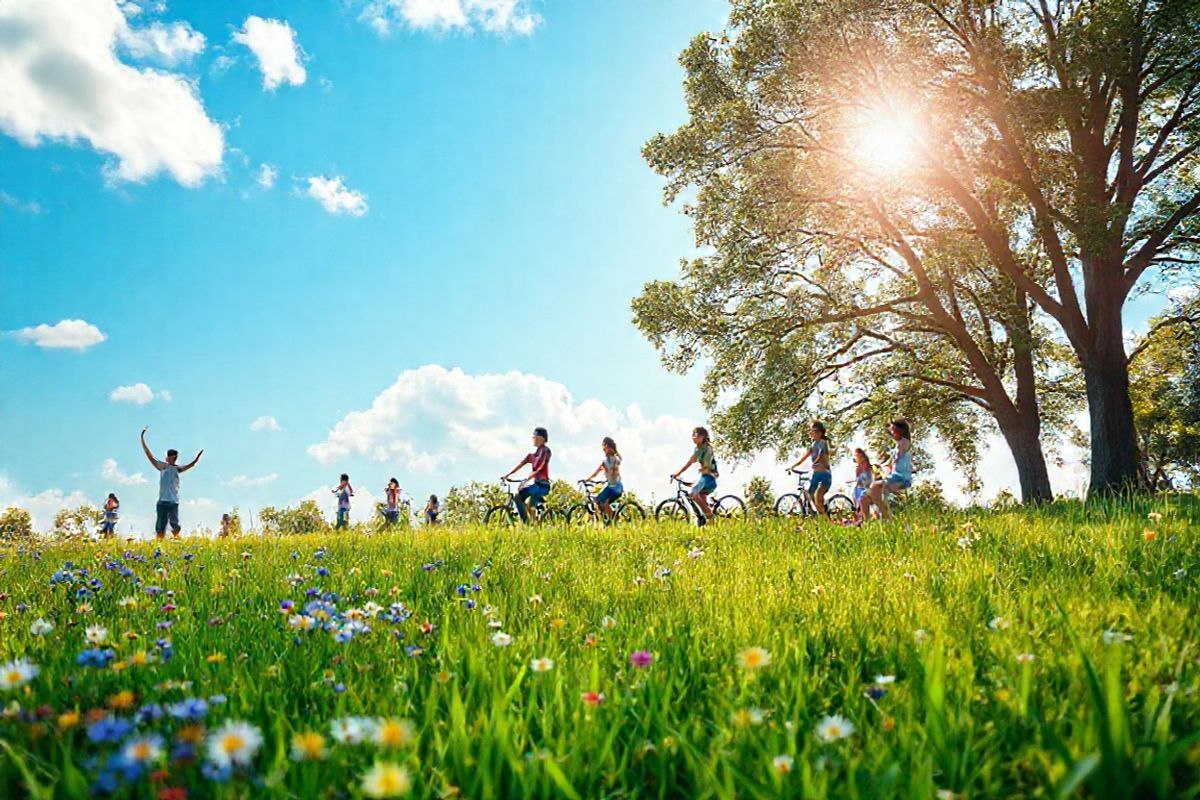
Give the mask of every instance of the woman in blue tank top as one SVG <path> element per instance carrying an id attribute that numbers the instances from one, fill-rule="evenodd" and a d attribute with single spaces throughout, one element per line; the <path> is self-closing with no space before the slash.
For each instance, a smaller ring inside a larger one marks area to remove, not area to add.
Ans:
<path id="1" fill-rule="evenodd" d="M 875 504 L 879 510 L 880 518 L 885 521 L 891 519 L 891 511 L 887 495 L 908 489 L 912 483 L 912 467 L 910 429 L 908 422 L 903 419 L 896 419 L 889 425 L 889 432 L 895 443 L 887 462 L 891 472 L 885 478 L 874 482 L 869 493 L 870 502 Z"/>

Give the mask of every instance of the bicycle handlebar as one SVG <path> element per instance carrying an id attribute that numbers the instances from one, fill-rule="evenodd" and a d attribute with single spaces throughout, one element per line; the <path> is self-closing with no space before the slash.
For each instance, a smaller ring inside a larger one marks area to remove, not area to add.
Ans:
<path id="1" fill-rule="evenodd" d="M 678 483 L 683 486 L 688 487 L 694 485 L 694 482 L 684 480 L 678 477 L 672 476 L 672 480 Z"/>

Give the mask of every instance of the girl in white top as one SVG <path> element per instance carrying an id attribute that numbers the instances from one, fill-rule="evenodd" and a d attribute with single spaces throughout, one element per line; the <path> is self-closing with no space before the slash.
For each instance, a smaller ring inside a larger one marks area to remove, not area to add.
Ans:
<path id="1" fill-rule="evenodd" d="M 605 455 L 604 459 L 587 480 L 593 480 L 602 470 L 605 474 L 606 480 L 605 488 L 597 495 L 596 500 L 601 513 L 602 521 L 607 524 L 612 522 L 613 514 L 612 503 L 623 495 L 623 485 L 621 481 L 620 468 L 622 460 L 614 440 L 610 437 L 605 437 L 602 441 L 602 449 Z"/>

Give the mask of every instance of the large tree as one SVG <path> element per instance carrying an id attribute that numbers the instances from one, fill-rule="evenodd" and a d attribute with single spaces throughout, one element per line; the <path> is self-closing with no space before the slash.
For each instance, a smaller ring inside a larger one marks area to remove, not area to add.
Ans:
<path id="1" fill-rule="evenodd" d="M 754 189 L 729 176 L 748 151 L 782 162 L 773 179 L 787 186 L 775 196 L 793 195 L 776 210 L 804 229 L 810 212 L 847 225 L 824 230 L 859 237 L 867 220 L 893 241 L 922 292 L 919 261 L 928 251 L 924 228 L 958 226 L 987 253 L 988 266 L 1054 321 L 1074 352 L 1086 384 L 1091 432 L 1092 492 L 1133 486 L 1137 479 L 1137 452 L 1122 323 L 1123 304 L 1140 281 L 1185 273 L 1195 263 L 1200 231 L 1200 0 L 735 0 L 728 29 L 722 37 L 699 36 L 682 58 L 689 75 L 689 122 L 673 138 L 680 146 L 693 136 L 694 160 L 678 159 L 672 189 L 699 186 L 696 208 Z M 697 226 L 702 242 L 712 234 L 708 215 Z M 891 180 L 866 167 L 870 161 L 889 167 Z M 969 344 L 960 348 L 977 371 Z M 873 199 L 863 203 L 863 190 L 875 189 Z"/>

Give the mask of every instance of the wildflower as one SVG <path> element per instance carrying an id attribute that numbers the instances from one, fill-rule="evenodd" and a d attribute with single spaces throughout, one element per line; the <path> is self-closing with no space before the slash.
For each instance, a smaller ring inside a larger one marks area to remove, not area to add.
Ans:
<path id="1" fill-rule="evenodd" d="M 889 675 L 881 674 L 875 676 L 874 681 L 875 684 L 880 686 L 893 684 L 896 679 L 894 675 Z"/>
<path id="2" fill-rule="evenodd" d="M 1002 616 L 997 616 L 988 622 L 988 628 L 993 631 L 1000 631 L 1008 629 L 1010 626 L 1010 622 Z"/>
<path id="3" fill-rule="evenodd" d="M 124 719 L 113 717 L 105 717 L 88 726 L 87 733 L 89 740 L 99 743 L 121 741 L 132 729 L 132 724 Z"/>
<path id="4" fill-rule="evenodd" d="M 30 633 L 35 636 L 42 636 L 48 634 L 54 629 L 54 624 L 42 618 L 38 618 L 31 623 L 29 629 Z"/>
<path id="5" fill-rule="evenodd" d="M 1018 654 L 1015 658 L 1018 664 L 1025 664 L 1032 663 L 1035 659 L 1035 655 L 1031 653 L 1026 652 Z"/>
<path id="6" fill-rule="evenodd" d="M 76 711 L 72 710 L 59 715 L 56 721 L 59 731 L 65 731 L 74 728 L 80 723 L 81 715 Z"/>
<path id="7" fill-rule="evenodd" d="M 704 555 L 704 551 L 698 547 L 688 550 L 687 556 L 692 559 L 698 559 Z"/>
<path id="8" fill-rule="evenodd" d="M 915 630 L 913 634 L 915 642 L 919 644 L 925 642 L 929 636 L 928 632 L 925 629 L 921 628 Z"/>
<path id="9" fill-rule="evenodd" d="M 107 705 L 114 710 L 127 710 L 133 706 L 136 700 L 135 693 L 127 689 L 116 693 L 108 698 Z"/>
<path id="10" fill-rule="evenodd" d="M 1148 513 L 1147 517 L 1149 521 L 1154 522 L 1161 521 L 1163 515 L 1158 512 L 1153 511 Z"/>
<path id="11" fill-rule="evenodd" d="M 122 751 L 122 757 L 127 763 L 145 766 L 158 762 L 163 757 L 163 738 L 159 735 L 153 734 L 148 736 L 139 737 L 128 741 Z"/>
<path id="12" fill-rule="evenodd" d="M 396 749 L 410 745 L 415 740 L 416 734 L 415 728 L 412 721 L 387 718 L 379 720 L 375 726 L 372 738 L 376 745 L 386 748 Z"/>
<path id="13" fill-rule="evenodd" d="M 1186 568 L 1179 568 L 1172 573 L 1173 577 L 1177 580 L 1182 580 L 1187 574 Z"/>
<path id="14" fill-rule="evenodd" d="M 85 630 L 85 635 L 86 641 L 90 644 L 97 645 L 102 644 L 107 641 L 109 633 L 107 627 L 96 625 L 94 626 L 88 626 Z"/>
<path id="15" fill-rule="evenodd" d="M 594 646 L 598 643 L 598 638 L 596 634 L 592 633 L 588 633 L 585 637 L 584 644 L 589 647 Z"/>
<path id="16" fill-rule="evenodd" d="M 205 661 L 210 664 L 218 664 L 222 663 L 226 660 L 226 656 L 222 653 L 217 652 L 207 655 Z"/>
<path id="17" fill-rule="evenodd" d="M 823 718 L 818 724 L 816 731 L 818 738 L 825 742 L 833 742 L 848 737 L 854 733 L 855 727 L 850 721 L 839 715 L 830 715 Z"/>
<path id="18" fill-rule="evenodd" d="M 10 691 L 25 685 L 31 681 L 39 673 L 39 667 L 23 658 L 12 661 L 0 666 L 0 689 Z"/>
<path id="19" fill-rule="evenodd" d="M 591 691 L 581 693 L 581 700 L 585 705 L 593 707 L 597 706 L 603 703 L 605 699 L 605 694 Z"/>
<path id="20" fill-rule="evenodd" d="M 530 604 L 535 605 L 541 604 L 543 600 L 541 594 L 533 594 L 529 599 Z"/>
<path id="21" fill-rule="evenodd" d="M 444 670 L 442 670 L 435 674 L 435 679 L 440 683 L 446 684 L 454 677 L 454 673 Z"/>
<path id="22" fill-rule="evenodd" d="M 565 619 L 559 617 L 551 620 L 550 625 L 551 629 L 558 630 L 565 626 Z"/>
<path id="23" fill-rule="evenodd" d="M 331 734 L 334 740 L 340 744 L 353 745 L 361 744 L 372 732 L 372 726 L 368 720 L 360 717 L 344 717 L 331 721 Z"/>
<path id="24" fill-rule="evenodd" d="M 195 723 L 181 726 L 176 735 L 176 740 L 181 743 L 192 745 L 198 745 L 202 743 L 204 739 L 205 733 L 203 726 Z"/>
<path id="25" fill-rule="evenodd" d="M 492 644 L 498 647 L 508 647 L 512 642 L 512 636 L 501 631 L 498 631 L 492 635 L 491 640 Z"/>
<path id="26" fill-rule="evenodd" d="M 772 763 L 776 771 L 781 774 L 787 774 L 793 771 L 794 767 L 794 760 L 791 756 L 784 754 L 774 756 Z"/>
<path id="27" fill-rule="evenodd" d="M 201 720 L 207 715 L 209 708 L 208 703 L 202 698 L 188 698 L 172 704 L 167 707 L 167 714 L 173 718 L 184 720 Z"/>
<path id="28" fill-rule="evenodd" d="M 550 671 L 555 665 L 554 660 L 547 657 L 539 657 L 541 658 L 536 658 L 531 661 L 531 669 L 537 673 L 542 673 Z"/>
<path id="29" fill-rule="evenodd" d="M 389 798 L 407 795 L 411 791 L 412 781 L 408 771 L 402 766 L 396 764 L 376 762 L 362 777 L 362 790 L 365 795 L 374 798 Z"/>
<path id="30" fill-rule="evenodd" d="M 617 626 L 617 621 L 611 616 L 606 616 L 602 618 L 600 625 L 603 630 L 611 630 Z"/>
<path id="31" fill-rule="evenodd" d="M 959 795 L 948 789 L 939 789 L 936 793 L 936 800 L 959 800 Z"/>
<path id="32" fill-rule="evenodd" d="M 327 755 L 325 739 L 321 734 L 310 731 L 296 734 L 291 740 L 291 757 L 294 762 L 323 760 Z"/>
<path id="33" fill-rule="evenodd" d="M 731 723 L 737 727 L 744 728 L 754 725 L 758 725 L 762 724 L 765 718 L 765 714 L 761 709 L 755 708 L 741 709 L 734 710 L 731 714 Z"/>
<path id="34" fill-rule="evenodd" d="M 227 767 L 231 765 L 247 765 L 262 744 L 262 735 L 256 727 L 248 723 L 240 721 L 229 721 L 208 736 L 207 754 L 210 761 L 220 767 Z"/>
<path id="35" fill-rule="evenodd" d="M 426 620 L 420 624 L 420 629 L 423 634 L 431 634 L 435 629 L 435 625 L 428 620 Z"/>
<path id="36" fill-rule="evenodd" d="M 128 666 L 145 666 L 150 660 L 150 655 L 144 650 L 140 650 L 130 655 L 127 660 Z"/>
<path id="37" fill-rule="evenodd" d="M 647 650 L 638 650 L 631 653 L 629 658 L 631 665 L 637 668 L 648 668 L 652 662 L 653 657 L 651 652 Z"/>
<path id="38" fill-rule="evenodd" d="M 749 670 L 756 670 L 770 665 L 771 661 L 770 653 L 766 649 L 759 647 L 749 647 L 738 654 L 737 659 L 739 666 Z"/>
<path id="39" fill-rule="evenodd" d="M 1156 540 L 1158 536 L 1157 531 L 1148 528 L 1143 531 L 1142 535 L 1145 542 L 1152 542 Z"/>
<path id="40" fill-rule="evenodd" d="M 164 787 L 158 793 L 156 800 L 187 800 L 188 796 L 186 788 L 182 787 Z"/>
<path id="41" fill-rule="evenodd" d="M 957 546 L 964 552 L 972 548 L 973 540 L 968 536 L 964 536 L 957 539 Z"/>
<path id="42" fill-rule="evenodd" d="M 1109 629 L 1103 632 L 1102 637 L 1102 641 L 1106 644 L 1121 644 L 1130 642 L 1133 637 L 1129 634 Z"/>

